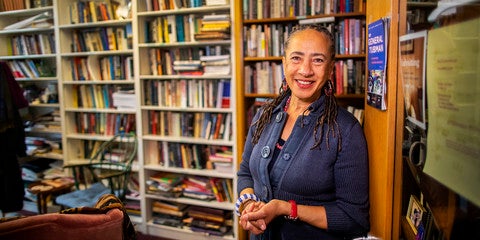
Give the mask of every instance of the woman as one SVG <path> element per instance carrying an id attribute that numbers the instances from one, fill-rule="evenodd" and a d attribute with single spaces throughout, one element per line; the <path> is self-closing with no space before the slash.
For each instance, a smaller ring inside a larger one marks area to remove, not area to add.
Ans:
<path id="1" fill-rule="evenodd" d="M 369 230 L 368 160 L 366 143 L 362 128 L 356 119 L 343 108 L 338 108 L 333 92 L 333 87 L 331 78 L 334 66 L 335 49 L 333 36 L 327 29 L 314 25 L 299 25 L 293 29 L 284 45 L 285 53 L 283 60 L 285 79 L 285 86 L 278 97 L 265 105 L 256 115 L 249 130 L 238 175 L 237 188 L 240 196 L 236 204 L 242 227 L 252 233 L 252 239 L 349 239 L 366 235 Z"/>

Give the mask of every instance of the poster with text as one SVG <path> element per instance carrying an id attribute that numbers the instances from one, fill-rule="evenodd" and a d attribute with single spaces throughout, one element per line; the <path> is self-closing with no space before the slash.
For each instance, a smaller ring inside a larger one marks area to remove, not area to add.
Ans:
<path id="1" fill-rule="evenodd" d="M 400 65 L 399 74 L 403 86 L 405 110 L 406 114 L 406 118 L 411 122 L 422 129 L 426 130 L 426 104 L 425 65 L 426 55 L 427 31 L 418 31 L 420 32 L 411 33 L 400 37 L 399 46 Z"/>
<path id="2" fill-rule="evenodd" d="M 381 110 L 386 110 L 386 76 L 387 56 L 388 24 L 388 18 L 383 18 L 368 25 L 368 71 L 367 94 L 367 104 L 372 106 Z"/>
<path id="3" fill-rule="evenodd" d="M 427 91 L 428 111 L 427 154 L 424 171 L 443 184 L 475 204 L 480 206 L 480 154 L 480 39 L 479 32 L 473 29 L 480 29 L 480 18 L 475 19 L 428 31 L 427 64 Z"/>

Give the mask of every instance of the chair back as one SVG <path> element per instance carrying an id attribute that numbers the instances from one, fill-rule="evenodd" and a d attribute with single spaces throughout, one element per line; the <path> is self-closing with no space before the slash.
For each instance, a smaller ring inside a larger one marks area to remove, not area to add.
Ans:
<path id="1" fill-rule="evenodd" d="M 133 161 L 136 158 L 138 145 L 136 135 L 132 133 L 121 133 L 116 135 L 108 141 L 103 143 L 93 155 L 90 160 L 90 164 L 89 169 L 94 179 L 94 182 L 101 181 L 106 181 L 111 190 L 111 193 L 123 200 L 126 193 Z"/>

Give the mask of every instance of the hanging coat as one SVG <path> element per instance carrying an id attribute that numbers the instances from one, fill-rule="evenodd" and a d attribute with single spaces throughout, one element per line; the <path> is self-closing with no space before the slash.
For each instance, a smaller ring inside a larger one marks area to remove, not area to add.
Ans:
<path id="1" fill-rule="evenodd" d="M 26 156 L 25 134 L 22 120 L 19 113 L 19 109 L 29 106 L 27 100 L 24 98 L 22 90 L 16 81 L 8 65 L 4 62 L 0 62 L 0 152 L 2 156 L 0 162 L 0 211 L 7 212 L 19 211 L 23 208 L 24 186 L 21 174 L 21 170 L 18 161 L 18 156 Z"/>

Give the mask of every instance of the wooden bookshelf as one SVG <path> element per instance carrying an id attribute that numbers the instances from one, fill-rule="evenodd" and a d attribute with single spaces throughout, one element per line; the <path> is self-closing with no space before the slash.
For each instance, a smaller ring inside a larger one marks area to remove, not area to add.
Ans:
<path id="1" fill-rule="evenodd" d="M 235 137 L 236 109 L 234 102 L 235 77 L 236 70 L 233 59 L 235 55 L 234 44 L 239 38 L 233 27 L 235 8 L 232 1 L 217 5 L 205 5 L 194 1 L 195 5 L 155 6 L 162 1 L 138 0 L 136 4 L 136 27 L 137 31 L 135 58 L 139 60 L 136 66 L 136 72 L 139 80 L 140 122 L 137 126 L 141 142 L 140 154 L 143 160 L 140 180 L 144 190 L 142 207 L 146 231 L 154 235 L 177 239 L 238 239 L 237 219 L 233 214 L 233 203 L 236 199 L 235 183 L 236 179 L 236 150 Z M 227 214 L 228 232 L 217 236 L 197 230 L 193 231 L 190 225 L 174 227 L 160 224 L 165 220 L 156 214 L 157 210 L 152 206 L 159 200 L 170 203 L 186 205 L 185 211 L 196 206 L 214 209 Z M 152 185 L 152 181 L 158 174 L 183 179 L 196 179 L 204 184 L 206 194 L 200 196 L 189 194 L 190 183 L 186 180 L 183 194 L 159 189 Z M 206 30 L 216 27 L 207 24 L 212 18 L 227 29 L 219 29 L 219 33 L 211 37 Z M 229 155 L 226 167 L 216 162 L 214 156 L 225 153 Z M 230 192 L 221 187 L 230 185 Z"/>

